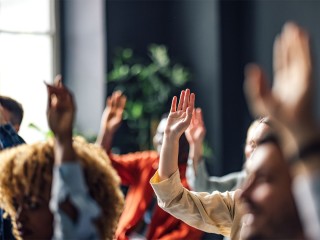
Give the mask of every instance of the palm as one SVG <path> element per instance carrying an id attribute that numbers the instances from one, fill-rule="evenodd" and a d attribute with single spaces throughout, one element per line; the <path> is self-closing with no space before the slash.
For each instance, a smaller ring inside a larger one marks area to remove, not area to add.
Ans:
<path id="1" fill-rule="evenodd" d="M 120 125 L 122 120 L 122 116 L 123 110 L 118 109 L 114 109 L 108 108 L 104 111 L 103 115 L 103 119 L 104 117 L 106 123 L 106 127 L 108 130 L 117 129 Z"/>
<path id="2" fill-rule="evenodd" d="M 75 111 L 75 107 L 71 93 L 64 87 L 60 84 L 59 86 L 47 86 L 48 90 L 48 103 L 47 114 L 48 124 L 51 129 L 55 135 L 59 136 L 60 135 L 72 133 L 73 122 L 74 118 Z"/>
<path id="3" fill-rule="evenodd" d="M 191 143 L 202 142 L 204 138 L 205 134 L 205 129 L 201 126 L 190 125 L 190 127 L 186 130 L 186 134 L 188 142 Z"/>
<path id="4" fill-rule="evenodd" d="M 202 111 L 200 108 L 198 108 L 194 111 L 190 125 L 187 129 L 186 132 L 186 136 L 189 143 L 190 144 L 202 144 L 204 138 L 206 133 L 206 130 L 203 122 Z"/>
<path id="5" fill-rule="evenodd" d="M 245 88 L 248 99 L 253 112 L 257 115 L 268 115 L 288 126 L 294 128 L 299 125 L 298 122 L 302 122 L 306 123 L 308 119 L 312 119 L 312 92 L 313 85 L 311 81 L 311 74 L 312 64 L 309 45 L 309 40 L 306 34 L 297 26 L 293 24 L 287 24 L 279 38 L 275 41 L 274 48 L 274 81 L 272 89 L 268 88 L 266 79 L 260 67 L 253 65 L 246 70 L 247 78 Z"/>
<path id="6" fill-rule="evenodd" d="M 168 120 L 167 125 L 170 126 L 170 131 L 178 133 L 180 135 L 186 130 L 189 124 L 186 120 L 187 115 L 186 112 L 182 111 L 176 111 L 178 112 L 170 113 L 167 122 Z"/>
<path id="7" fill-rule="evenodd" d="M 308 39 L 301 30 L 294 26 L 288 25 L 290 26 L 285 28 L 283 36 L 275 42 L 274 53 L 274 64 L 275 74 L 274 85 L 272 89 L 272 93 L 274 100 L 276 103 L 277 111 L 287 119 L 288 123 L 297 121 L 297 119 L 305 116 L 305 110 L 310 107 L 311 86 L 310 82 L 311 78 L 311 60 L 310 51 L 308 43 Z"/>
<path id="8" fill-rule="evenodd" d="M 179 102 L 177 107 L 177 98 L 175 97 L 173 98 L 170 112 L 168 117 L 166 129 L 167 132 L 172 133 L 180 137 L 182 134 L 188 127 L 191 121 L 192 113 L 194 106 L 195 95 L 192 93 L 190 96 L 190 91 L 188 88 L 186 91 L 182 91 L 180 97 Z"/>
<path id="9" fill-rule="evenodd" d="M 114 132 L 120 125 L 122 121 L 122 117 L 126 101 L 126 98 L 121 92 L 117 91 L 112 94 L 112 96 L 108 98 L 107 102 L 107 106 L 103 114 L 102 120 L 102 124 L 104 125 L 105 130 Z"/>

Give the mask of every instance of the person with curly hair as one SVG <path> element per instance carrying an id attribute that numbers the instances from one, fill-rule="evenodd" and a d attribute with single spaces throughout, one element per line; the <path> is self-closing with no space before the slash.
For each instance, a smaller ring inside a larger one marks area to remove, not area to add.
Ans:
<path id="1" fill-rule="evenodd" d="M 120 181 L 107 156 L 99 147 L 81 140 L 72 138 L 72 132 L 75 109 L 72 94 L 62 85 L 60 77 L 57 77 L 55 85 L 47 85 L 48 93 L 48 106 L 47 115 L 49 126 L 55 135 L 54 140 L 30 145 L 24 145 L 5 150 L 0 153 L 0 205 L 10 217 L 12 221 L 14 234 L 17 239 L 113 239 L 115 228 L 123 206 L 123 196 L 119 187 Z"/>

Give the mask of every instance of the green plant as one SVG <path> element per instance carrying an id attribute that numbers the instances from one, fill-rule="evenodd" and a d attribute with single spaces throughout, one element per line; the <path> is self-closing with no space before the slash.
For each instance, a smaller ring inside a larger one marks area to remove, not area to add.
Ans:
<path id="1" fill-rule="evenodd" d="M 132 49 L 128 48 L 121 48 L 117 49 L 113 63 L 113 68 L 108 74 L 107 83 L 108 81 L 108 88 L 112 88 L 112 84 L 115 89 L 121 90 L 127 97 L 127 102 L 124 114 L 124 118 L 127 122 L 129 128 L 138 133 L 135 137 L 138 141 L 141 150 L 147 149 L 151 147 L 151 137 L 150 128 L 153 126 L 152 121 L 157 121 L 164 112 L 168 111 L 168 101 L 172 96 L 180 91 L 191 78 L 190 71 L 179 63 L 174 63 L 169 57 L 167 48 L 163 45 L 151 44 L 148 48 L 148 59 L 135 55 Z"/>

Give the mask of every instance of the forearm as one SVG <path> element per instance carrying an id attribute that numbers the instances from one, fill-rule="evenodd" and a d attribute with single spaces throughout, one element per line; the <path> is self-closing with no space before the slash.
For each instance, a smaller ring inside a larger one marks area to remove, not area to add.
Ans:
<path id="1" fill-rule="evenodd" d="M 202 159 L 203 152 L 203 148 L 202 143 L 200 144 L 190 144 L 189 155 L 189 159 L 191 159 L 193 163 L 193 167 L 195 174 L 196 175 L 197 175 L 198 169 L 198 165 L 199 163 Z"/>
<path id="2" fill-rule="evenodd" d="M 106 152 L 109 152 L 111 148 L 114 135 L 114 131 L 106 130 L 102 130 L 99 134 L 96 141 L 96 144 L 100 145 Z"/>
<path id="3" fill-rule="evenodd" d="M 60 165 L 63 163 L 67 162 L 71 162 L 76 161 L 75 154 L 72 143 L 72 134 L 70 133 L 62 137 L 57 136 L 55 139 L 54 151 L 55 161 L 55 165 Z"/>
<path id="4" fill-rule="evenodd" d="M 160 155 L 159 170 L 158 169 L 160 179 L 163 180 L 168 179 L 178 168 L 178 156 L 179 142 L 179 138 L 175 137 L 169 137 L 169 136 L 165 134 L 164 136 L 163 143 Z"/>

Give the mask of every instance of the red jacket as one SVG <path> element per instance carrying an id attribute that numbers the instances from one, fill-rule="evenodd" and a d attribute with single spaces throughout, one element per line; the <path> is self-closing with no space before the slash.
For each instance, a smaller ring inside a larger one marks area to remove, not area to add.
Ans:
<path id="1" fill-rule="evenodd" d="M 116 239 L 123 240 L 128 239 L 128 235 L 133 231 L 143 216 L 152 200 L 154 193 L 149 181 L 156 171 L 158 167 L 159 157 L 158 153 L 154 151 L 146 151 L 122 155 L 108 154 L 114 167 L 117 171 L 122 181 L 122 184 L 129 186 L 126 198 L 124 210 L 120 218 L 116 232 Z M 169 240 L 184 239 L 190 239 L 194 240 L 201 239 L 203 232 L 188 225 L 172 216 L 163 210 L 156 204 L 153 214 L 151 222 L 148 228 L 146 236 L 148 240 L 155 239 Z M 179 167 L 183 186 L 188 187 L 185 176 L 186 164 Z"/>

